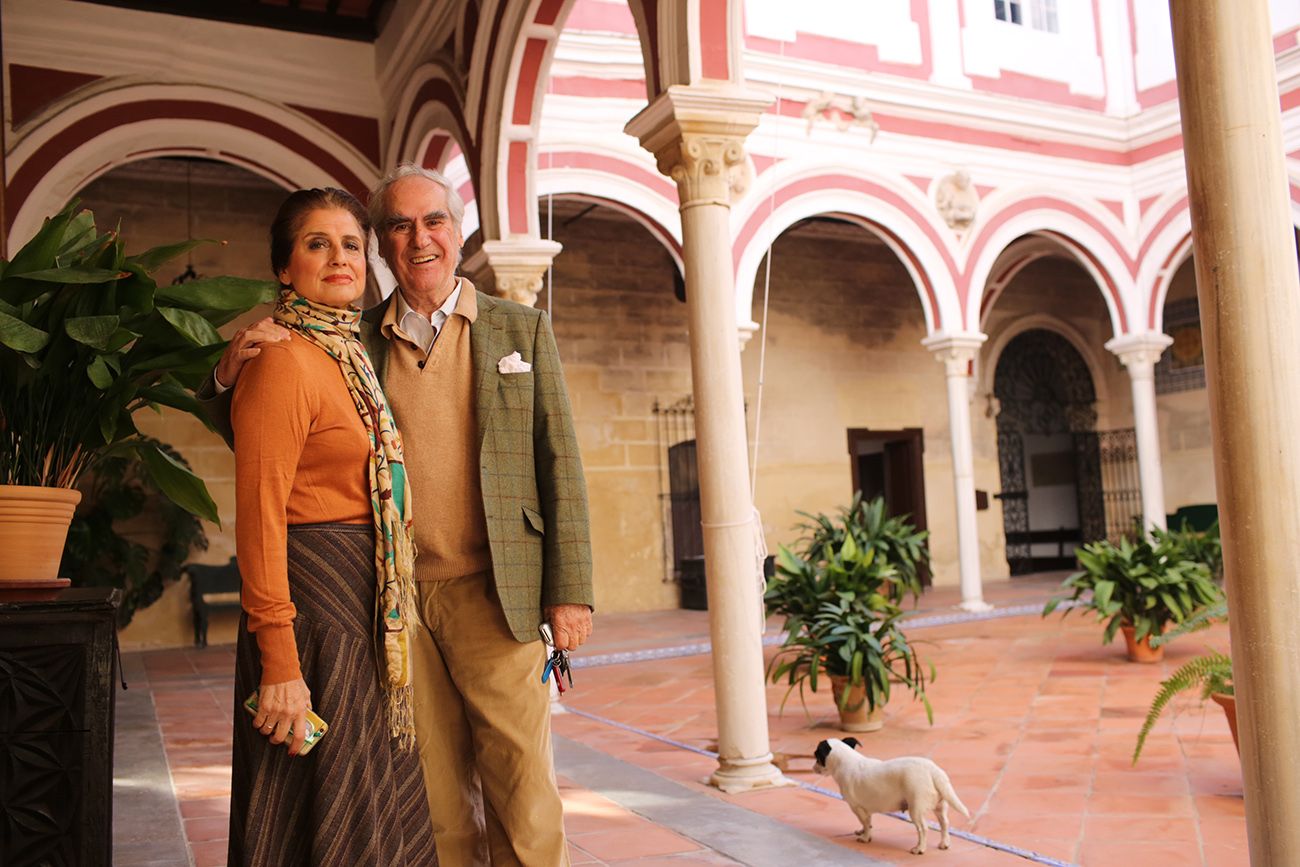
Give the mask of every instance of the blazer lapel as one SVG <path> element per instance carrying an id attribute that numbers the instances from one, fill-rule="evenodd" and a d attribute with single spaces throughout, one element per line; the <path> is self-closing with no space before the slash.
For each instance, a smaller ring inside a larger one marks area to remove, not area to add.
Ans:
<path id="1" fill-rule="evenodd" d="M 474 371 L 474 388 L 476 396 L 476 412 L 479 431 L 479 448 L 492 421 L 492 412 L 499 383 L 498 361 L 504 355 L 507 344 L 496 310 L 496 301 L 480 291 L 477 295 L 478 315 L 470 327 L 470 334 Z"/>
<path id="2" fill-rule="evenodd" d="M 359 338 L 365 347 L 381 386 L 384 382 L 389 342 L 382 334 L 381 324 L 388 305 L 391 301 L 391 296 L 389 301 L 382 302 L 364 312 L 361 320 Z"/>

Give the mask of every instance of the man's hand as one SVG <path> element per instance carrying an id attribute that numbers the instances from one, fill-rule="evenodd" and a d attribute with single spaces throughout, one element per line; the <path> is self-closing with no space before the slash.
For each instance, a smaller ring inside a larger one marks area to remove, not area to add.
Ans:
<path id="1" fill-rule="evenodd" d="M 561 604 L 547 607 L 544 612 L 545 618 L 551 625 L 557 650 L 573 651 L 580 647 L 590 637 L 592 630 L 592 613 L 590 607 L 584 604 Z"/>
<path id="2" fill-rule="evenodd" d="M 290 339 L 290 332 L 285 328 L 275 323 L 272 317 L 266 317 L 251 325 L 237 331 L 229 343 L 218 363 L 215 374 L 218 385 L 227 390 L 234 386 L 245 363 L 260 353 L 260 343 L 277 342 Z"/>

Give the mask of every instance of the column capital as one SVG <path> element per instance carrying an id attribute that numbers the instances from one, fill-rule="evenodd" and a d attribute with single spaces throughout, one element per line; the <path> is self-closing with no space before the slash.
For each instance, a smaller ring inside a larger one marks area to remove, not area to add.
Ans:
<path id="1" fill-rule="evenodd" d="M 542 287 L 543 277 L 554 258 L 562 249 L 562 245 L 553 241 L 531 238 L 486 241 L 462 265 L 462 270 L 473 279 L 480 290 L 528 306 L 534 306 Z"/>
<path id="2" fill-rule="evenodd" d="M 922 345 L 935 354 L 937 360 L 945 364 L 947 374 L 951 376 L 967 376 L 970 365 L 987 339 L 987 335 L 979 332 L 940 332 L 922 339 Z"/>
<path id="3" fill-rule="evenodd" d="M 728 205 L 748 188 L 750 173 L 744 147 L 745 138 L 757 125 L 762 114 L 773 101 L 770 96 L 728 83 L 673 85 L 627 123 L 624 131 L 638 138 L 642 146 L 655 155 L 659 171 L 677 182 L 681 207 L 710 203 Z"/>
<path id="4" fill-rule="evenodd" d="M 1105 348 L 1115 354 L 1129 370 L 1131 374 L 1140 370 L 1151 370 L 1158 361 L 1165 349 L 1173 343 L 1173 338 L 1161 332 L 1149 331 L 1138 333 L 1126 334 L 1115 337 L 1105 343 Z"/>

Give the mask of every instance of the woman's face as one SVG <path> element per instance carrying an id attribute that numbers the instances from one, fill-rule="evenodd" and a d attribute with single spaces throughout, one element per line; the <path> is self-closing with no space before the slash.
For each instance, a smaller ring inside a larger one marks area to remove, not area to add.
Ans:
<path id="1" fill-rule="evenodd" d="M 281 283 L 291 285 L 298 295 L 322 305 L 343 308 L 357 300 L 364 291 L 366 268 L 366 240 L 357 221 L 348 211 L 337 208 L 323 208 L 308 212 L 302 220 L 286 267 L 277 275 Z"/>

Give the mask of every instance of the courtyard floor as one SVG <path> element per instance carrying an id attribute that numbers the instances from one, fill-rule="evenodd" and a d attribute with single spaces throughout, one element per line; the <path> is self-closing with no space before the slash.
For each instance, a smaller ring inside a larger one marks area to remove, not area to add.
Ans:
<path id="1" fill-rule="evenodd" d="M 1100 645 L 1101 627 L 1081 615 L 1039 617 L 1060 576 L 987 583 L 985 596 L 996 608 L 985 616 L 955 612 L 956 588 L 928 592 L 908 629 L 939 674 L 929 689 L 935 723 L 928 725 L 923 707 L 896 694 L 881 731 L 860 736 L 863 751 L 878 757 L 927 755 L 946 769 L 973 818 L 954 817 L 952 849 L 940 851 L 933 831 L 926 863 L 950 865 L 1080 864 L 1095 867 L 1149 863 L 1214 867 L 1248 864 L 1240 766 L 1225 719 L 1216 705 L 1201 706 L 1195 696 L 1175 703 L 1149 739 L 1136 767 L 1130 761 L 1137 731 L 1161 679 L 1207 647 L 1227 650 L 1227 629 L 1221 625 L 1170 644 L 1160 665 L 1129 664 L 1118 645 Z M 784 688 L 769 686 L 767 703 L 772 749 L 786 768 L 791 787 L 727 796 L 701 783 L 715 767 L 716 730 L 706 612 L 680 610 L 636 615 L 597 615 L 594 640 L 575 657 L 575 684 L 554 719 L 556 756 L 574 865 L 815 865 L 911 863 L 915 832 L 902 817 L 878 816 L 870 845 L 853 839 L 858 825 L 831 778 L 812 774 L 812 752 L 818 740 L 840 734 L 829 694 L 808 695 L 806 712 L 795 695 L 779 713 Z M 233 646 L 123 654 L 129 690 L 119 693 L 115 785 L 115 864 L 121 867 L 225 864 L 233 703 Z M 773 654 L 780 623 L 769 622 L 767 656 Z"/>

